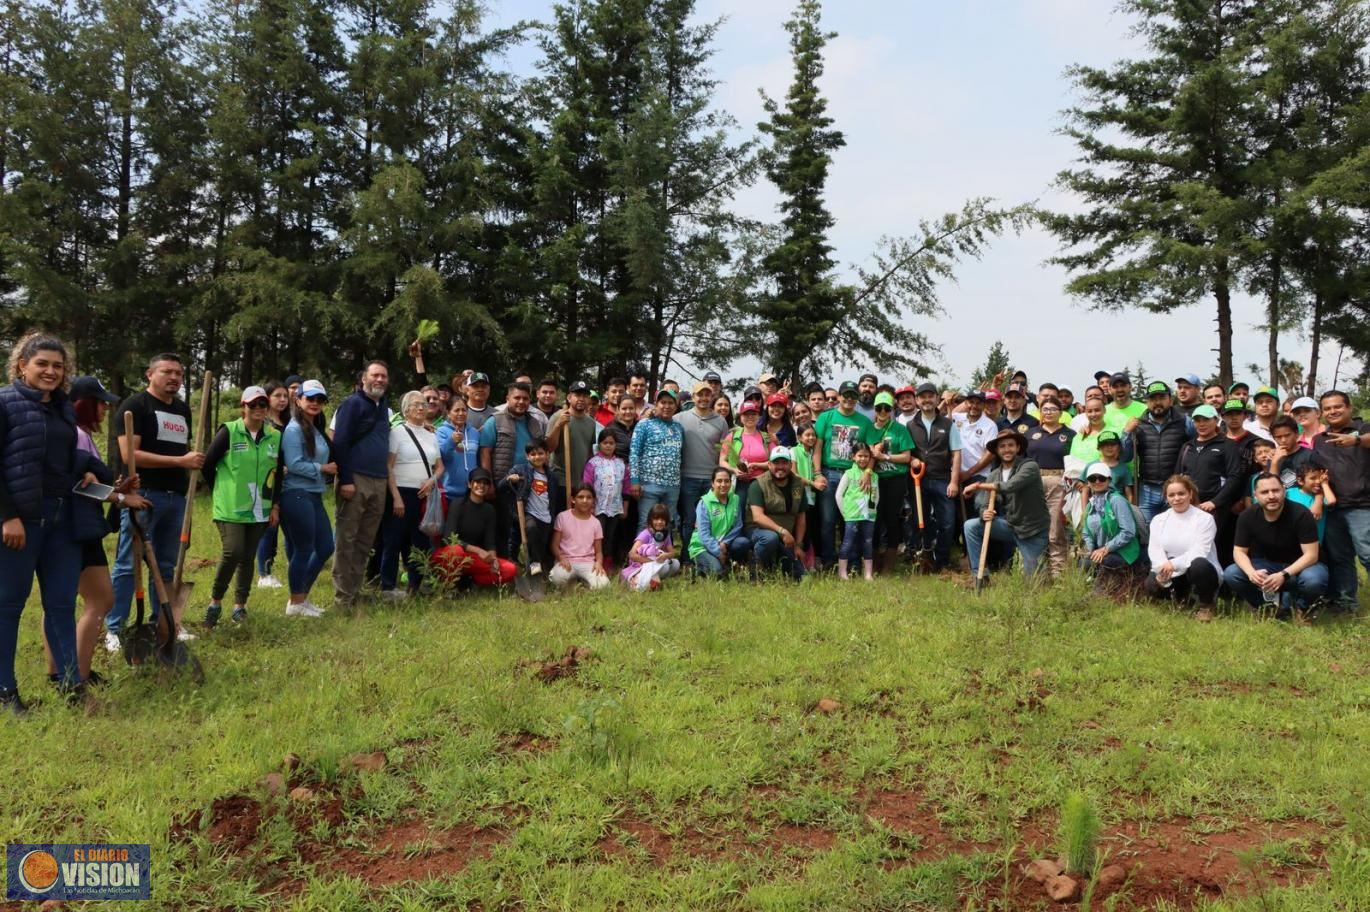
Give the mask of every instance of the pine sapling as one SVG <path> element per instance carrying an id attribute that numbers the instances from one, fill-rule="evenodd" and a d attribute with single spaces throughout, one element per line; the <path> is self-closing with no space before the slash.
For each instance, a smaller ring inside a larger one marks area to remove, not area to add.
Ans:
<path id="1" fill-rule="evenodd" d="M 1100 827 L 1099 816 L 1092 802 L 1081 792 L 1070 793 L 1062 805 L 1060 824 L 1060 835 L 1062 852 L 1066 860 L 1068 873 L 1087 876 L 1094 870 Z"/>

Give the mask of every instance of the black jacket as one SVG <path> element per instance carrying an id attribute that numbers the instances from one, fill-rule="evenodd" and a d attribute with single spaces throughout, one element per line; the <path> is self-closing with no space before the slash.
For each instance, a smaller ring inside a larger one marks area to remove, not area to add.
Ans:
<path id="1" fill-rule="evenodd" d="M 1192 479 L 1199 493 L 1198 502 L 1212 501 L 1216 507 L 1225 509 L 1242 496 L 1246 478 L 1242 471 L 1242 454 L 1239 447 L 1220 435 L 1203 442 L 1196 440 L 1187 442 L 1182 446 L 1176 464 L 1176 472 L 1187 475 Z"/>
<path id="2" fill-rule="evenodd" d="M 1136 452 L 1140 463 L 1139 478 L 1143 484 L 1160 485 L 1176 471 L 1179 454 L 1185 443 L 1192 439 L 1189 422 L 1182 412 L 1172 406 L 1161 425 L 1153 423 L 1149 414 L 1142 417 L 1134 431 Z"/>

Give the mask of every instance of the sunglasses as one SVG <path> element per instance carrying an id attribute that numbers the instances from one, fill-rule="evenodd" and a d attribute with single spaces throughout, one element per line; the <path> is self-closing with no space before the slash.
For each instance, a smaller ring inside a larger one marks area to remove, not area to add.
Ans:
<path id="1" fill-rule="evenodd" d="M 878 412 L 883 411 L 892 411 L 892 407 L 887 405 L 877 405 L 874 410 Z"/>
<path id="2" fill-rule="evenodd" d="M 834 403 L 838 402 L 838 397 L 826 397 L 826 401 L 830 403 Z"/>
<path id="3" fill-rule="evenodd" d="M 312 395 L 304 397 L 307 401 L 313 402 L 324 403 L 328 402 L 327 396 L 321 395 Z"/>
<path id="4" fill-rule="evenodd" d="M 1111 480 L 1109 477 L 1103 476 L 1096 476 L 1090 476 L 1087 480 L 1091 483 L 1107 482 Z"/>
<path id="5" fill-rule="evenodd" d="M 249 403 L 247 407 L 252 410 L 261 409 L 269 408 L 269 401 L 263 399 L 261 400 L 255 400 Z"/>

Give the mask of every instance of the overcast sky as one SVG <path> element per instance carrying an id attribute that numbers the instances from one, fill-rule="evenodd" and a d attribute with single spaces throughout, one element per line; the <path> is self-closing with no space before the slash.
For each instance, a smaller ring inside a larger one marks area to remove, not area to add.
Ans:
<path id="1" fill-rule="evenodd" d="M 827 47 L 823 91 L 847 145 L 835 154 L 826 196 L 837 223 L 831 239 L 844 269 L 866 260 L 881 235 L 912 235 L 919 220 L 957 209 L 970 197 L 990 196 L 1007 206 L 1035 200 L 1047 207 L 1069 207 L 1071 199 L 1051 188 L 1054 177 L 1074 156 L 1073 144 L 1055 133 L 1073 96 L 1062 72 L 1071 64 L 1105 65 L 1139 52 L 1126 18 L 1112 11 L 1110 0 L 844 0 L 825 4 L 824 25 L 839 34 Z M 1085 309 L 1063 293 L 1066 271 L 1043 262 L 1057 250 L 1053 239 L 1041 230 L 997 240 L 984 258 L 961 265 L 958 282 L 940 290 L 946 316 L 918 328 L 944 349 L 944 379 L 965 382 L 997 338 L 1005 342 L 1015 367 L 1025 369 L 1034 383 L 1050 380 L 1080 390 L 1097 369 L 1130 368 L 1141 360 L 1150 375 L 1170 379 L 1182 373 L 1215 374 L 1217 341 L 1212 300 L 1168 316 L 1141 313 L 1103 314 Z M 784 24 L 793 9 L 793 0 L 698 0 L 702 20 L 726 17 L 717 38 L 714 71 L 722 83 L 717 103 L 751 133 L 763 115 L 758 89 L 782 99 L 792 73 Z M 1241 298 L 1234 303 L 1234 365 L 1238 377 L 1248 376 L 1247 364 L 1268 362 L 1259 304 Z M 550 17 L 550 0 L 490 0 L 491 24 Z M 737 211 L 775 221 L 777 196 L 764 179 L 738 197 Z M 1288 335 L 1281 340 L 1281 355 L 1307 362 L 1308 339 Z M 509 59 L 514 69 L 526 69 L 534 57 L 522 52 Z M 1323 351 L 1324 377 L 1329 381 L 1337 350 Z"/>

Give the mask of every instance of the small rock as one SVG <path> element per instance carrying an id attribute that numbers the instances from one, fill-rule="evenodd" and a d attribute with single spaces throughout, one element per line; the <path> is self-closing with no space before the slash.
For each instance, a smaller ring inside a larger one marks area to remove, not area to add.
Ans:
<path id="1" fill-rule="evenodd" d="M 1121 865 L 1114 864 L 1103 867 L 1100 871 L 1098 878 L 1098 888 L 1106 890 L 1111 890 L 1120 886 L 1126 881 L 1128 874 L 1127 869 Z"/>
<path id="2" fill-rule="evenodd" d="M 378 772 L 387 765 L 387 757 L 383 751 L 372 752 L 353 755 L 346 764 L 348 768 L 368 772 Z"/>
<path id="3" fill-rule="evenodd" d="M 296 754 L 292 752 L 286 754 L 283 759 L 283 766 L 289 771 L 295 771 L 301 766 L 301 758 Z"/>
<path id="4" fill-rule="evenodd" d="M 819 713 L 830 714 L 836 712 L 841 709 L 841 704 L 837 701 L 830 698 L 822 698 L 817 703 L 815 708 Z"/>
<path id="5" fill-rule="evenodd" d="M 258 781 L 261 788 L 270 794 L 275 795 L 284 795 L 286 792 L 286 781 L 283 774 L 274 772 L 265 775 Z"/>
<path id="6" fill-rule="evenodd" d="M 299 786 L 290 791 L 289 798 L 294 801 L 304 802 L 312 800 L 314 796 L 313 790 L 304 786 Z"/>
<path id="7" fill-rule="evenodd" d="M 1039 859 L 1023 866 L 1022 873 L 1028 878 L 1038 883 L 1044 884 L 1049 880 L 1061 874 L 1063 868 L 1055 861 L 1044 859 Z"/>
<path id="8" fill-rule="evenodd" d="M 1079 884 L 1074 878 L 1063 875 L 1058 875 L 1048 880 L 1045 884 L 1047 895 L 1056 902 L 1066 902 L 1076 897 L 1079 891 Z"/>

